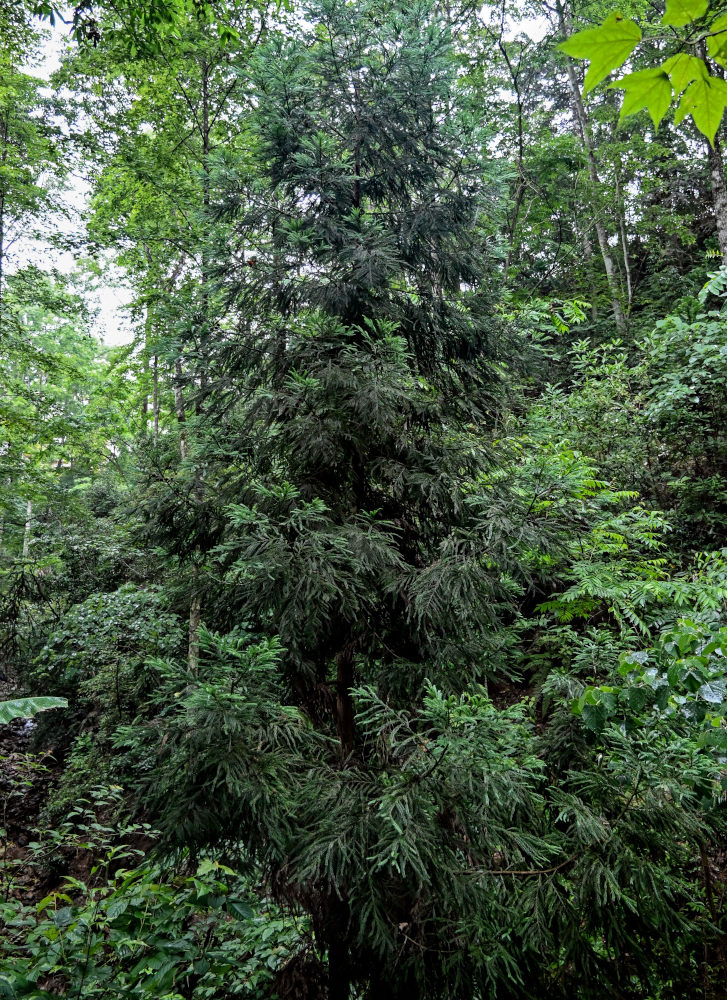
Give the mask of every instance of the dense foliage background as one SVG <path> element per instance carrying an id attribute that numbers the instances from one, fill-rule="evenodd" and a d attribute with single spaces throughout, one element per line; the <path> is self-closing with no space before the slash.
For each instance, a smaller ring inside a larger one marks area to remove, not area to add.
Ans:
<path id="1" fill-rule="evenodd" d="M 616 19 L 603 3 L 456 4 L 313 0 L 308 5 L 164 0 L 81 3 L 72 8 L 15 0 L 0 11 L 0 912 L 0 998 L 221 998 L 658 1000 L 727 995 L 727 200 L 719 115 L 685 95 L 686 113 L 651 107 L 665 70 L 694 59 L 680 83 L 722 94 L 721 8 L 690 0 L 663 10 L 635 1 Z M 590 32 L 624 31 L 623 20 L 641 24 L 620 90 L 595 86 Z M 130 293 L 128 343 L 102 344 L 92 294 L 120 270 Z M 67 42 L 50 80 L 37 68 L 51 20 Z M 81 223 L 72 207 L 87 192 Z"/>

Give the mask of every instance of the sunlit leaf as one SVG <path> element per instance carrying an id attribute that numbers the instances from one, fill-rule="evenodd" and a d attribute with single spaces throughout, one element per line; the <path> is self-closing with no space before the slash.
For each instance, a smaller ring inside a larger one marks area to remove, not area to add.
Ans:
<path id="1" fill-rule="evenodd" d="M 639 71 L 628 75 L 610 85 L 611 87 L 625 90 L 620 117 L 623 118 L 637 113 L 643 109 L 647 109 L 651 117 L 655 127 L 657 127 L 671 104 L 672 94 L 672 86 L 666 73 L 660 68 Z"/>
<path id="2" fill-rule="evenodd" d="M 674 93 L 678 95 L 685 89 L 688 84 L 695 80 L 708 77 L 708 71 L 703 60 L 686 53 L 679 53 L 664 62 L 661 69 L 669 76 Z"/>
<path id="3" fill-rule="evenodd" d="M 667 0 L 665 13 L 662 19 L 662 24 L 678 27 L 683 26 L 703 16 L 706 12 L 708 8 L 708 0 Z"/>
<path id="4" fill-rule="evenodd" d="M 67 708 L 67 700 L 63 698 L 45 697 L 26 698 L 0 702 L 0 724 L 5 724 L 19 718 L 30 719 L 39 712 L 55 708 Z"/>
<path id="5" fill-rule="evenodd" d="M 717 130 L 720 124 L 727 101 L 727 82 L 719 78 L 710 76 L 706 78 L 700 78 L 693 81 L 683 95 L 674 120 L 677 125 L 689 114 L 700 132 L 712 143 Z"/>
<path id="6" fill-rule="evenodd" d="M 591 60 L 584 82 L 584 92 L 587 93 L 591 90 L 614 70 L 621 66 L 641 40 L 642 34 L 635 22 L 624 19 L 620 13 L 614 11 L 599 27 L 584 30 L 573 35 L 559 46 L 562 51 L 574 58 Z"/>
<path id="7" fill-rule="evenodd" d="M 702 685 L 698 691 L 698 696 L 704 701 L 714 704 L 720 704 L 727 699 L 727 682 L 723 681 L 712 681 Z"/>
<path id="8" fill-rule="evenodd" d="M 719 17 L 710 25 L 709 34 L 706 41 L 708 54 L 713 59 L 724 66 L 727 58 L 727 14 L 724 14 Z"/>

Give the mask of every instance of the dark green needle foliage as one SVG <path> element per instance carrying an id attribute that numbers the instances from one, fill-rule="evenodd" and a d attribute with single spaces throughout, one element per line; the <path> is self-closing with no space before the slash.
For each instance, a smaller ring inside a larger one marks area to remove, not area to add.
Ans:
<path id="1" fill-rule="evenodd" d="M 215 846 L 255 858 L 276 901 L 309 914 L 318 947 L 328 960 L 330 1000 L 432 998 L 641 996 L 666 968 L 691 969 L 706 923 L 688 911 L 696 880 L 689 867 L 713 832 L 699 801 L 709 765 L 688 740 L 669 742 L 666 724 L 627 737 L 614 725 L 596 739 L 559 699 L 548 723 L 533 719 L 526 686 L 509 691 L 509 708 L 492 703 L 484 686 L 513 678 L 502 636 L 535 565 L 547 567 L 550 550 L 567 551 L 559 502 L 565 483 L 523 490 L 488 475 L 486 444 L 497 409 L 505 339 L 494 317 L 498 173 L 486 160 L 487 137 L 458 77 L 447 30 L 428 4 L 343 3 L 331 0 L 312 9 L 298 37 L 270 41 L 255 63 L 256 100 L 247 173 L 228 165 L 215 176 L 218 212 L 232 236 L 216 273 L 229 310 L 212 335 L 188 345 L 187 359 L 199 357 L 200 415 L 188 459 L 191 489 L 181 500 L 164 484 L 153 491 L 157 525 L 184 523 L 204 619 L 198 663 L 154 663 L 161 683 L 153 724 L 128 726 L 117 739 L 135 763 L 138 791 L 173 846 Z M 575 489 L 570 509 L 574 532 L 587 502 Z M 667 926 L 679 939 L 661 949 Z M 244 620 L 255 639 L 232 627 Z"/>
<path id="2" fill-rule="evenodd" d="M 256 182 L 222 177 L 222 212 L 234 219 L 239 250 L 222 274 L 238 323 L 205 345 L 210 414 L 219 419 L 232 452 L 247 459 L 242 476 L 226 469 L 227 529 L 214 554 L 227 586 L 225 601 L 280 635 L 289 683 L 316 718 L 327 716 L 326 699 L 338 700 L 337 725 L 346 754 L 353 749 L 349 689 L 358 678 L 377 679 L 389 691 L 414 695 L 429 672 L 473 675 L 481 671 L 483 636 L 500 588 L 480 549 L 466 534 L 465 488 L 485 462 L 480 432 L 489 426 L 496 399 L 502 335 L 493 316 L 497 178 L 482 156 L 487 137 L 456 85 L 456 68 L 447 31 L 426 3 L 401 10 L 384 5 L 330 3 L 308 12 L 314 26 L 302 40 L 280 39 L 267 46 L 256 67 L 258 105 L 250 142 L 257 155 Z"/>

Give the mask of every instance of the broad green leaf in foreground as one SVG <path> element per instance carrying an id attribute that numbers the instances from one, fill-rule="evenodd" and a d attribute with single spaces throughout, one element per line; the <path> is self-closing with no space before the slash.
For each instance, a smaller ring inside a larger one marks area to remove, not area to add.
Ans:
<path id="1" fill-rule="evenodd" d="M 708 6 L 708 0 L 667 0 L 665 13 L 662 18 L 662 24 L 677 27 L 683 26 L 701 17 L 707 12 Z"/>
<path id="2" fill-rule="evenodd" d="M 668 75 L 675 95 L 681 94 L 688 84 L 695 80 L 708 77 L 708 71 L 703 60 L 685 53 L 680 53 L 664 61 L 660 69 Z"/>
<path id="3" fill-rule="evenodd" d="M 722 118 L 724 110 L 727 105 L 727 82 L 717 77 L 710 76 L 694 80 L 686 90 L 677 109 L 674 119 L 676 126 L 690 113 L 698 130 L 712 143 Z"/>
<path id="4" fill-rule="evenodd" d="M 63 698 L 44 696 L 46 697 L 25 698 L 8 701 L 0 702 L 0 724 L 6 724 L 18 718 L 28 719 L 33 717 L 39 712 L 55 708 L 67 708 L 67 700 Z"/>
<path id="5" fill-rule="evenodd" d="M 584 92 L 587 93 L 595 87 L 614 70 L 621 66 L 641 40 L 642 34 L 635 22 L 626 19 L 618 12 L 612 12 L 600 27 L 580 31 L 558 46 L 562 51 L 574 58 L 591 60 L 584 82 Z"/>
<path id="6" fill-rule="evenodd" d="M 632 73 L 613 83 L 610 87 L 625 90 L 620 116 L 622 118 L 638 113 L 641 109 L 647 108 L 655 127 L 657 127 L 671 104 L 672 94 L 672 87 L 669 78 L 662 68 L 652 68 Z"/>
<path id="7" fill-rule="evenodd" d="M 707 37 L 707 50 L 710 57 L 719 63 L 724 66 L 727 55 L 727 14 L 724 14 L 719 17 L 710 25 L 709 34 Z"/>

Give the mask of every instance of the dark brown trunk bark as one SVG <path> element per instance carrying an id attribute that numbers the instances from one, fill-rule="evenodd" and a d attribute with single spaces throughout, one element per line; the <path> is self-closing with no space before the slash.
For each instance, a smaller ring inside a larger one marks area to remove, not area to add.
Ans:
<path id="1" fill-rule="evenodd" d="M 351 992 L 351 973 L 348 949 L 342 935 L 334 934 L 328 945 L 328 970 L 329 974 L 328 993 L 328 1000 L 350 1000 Z"/>
<path id="2" fill-rule="evenodd" d="M 336 721 L 338 733 L 344 755 L 347 756 L 352 752 L 354 743 L 354 713 L 351 692 L 353 685 L 353 651 L 349 644 L 337 657 Z"/>

